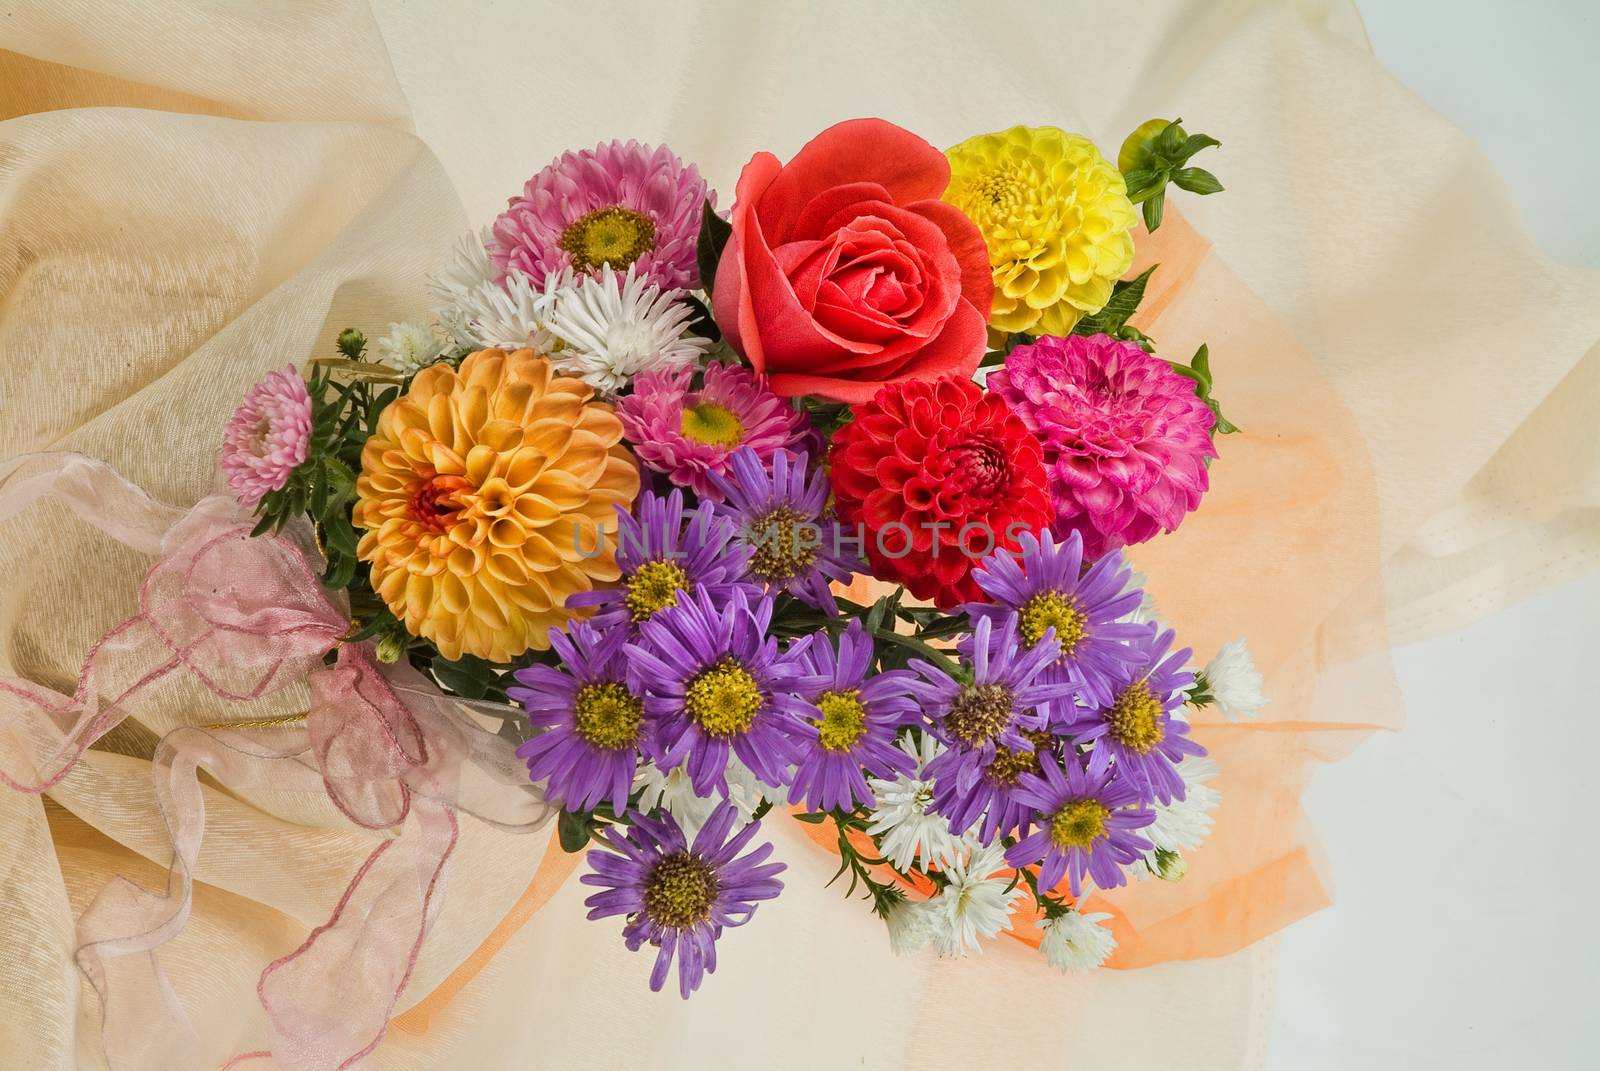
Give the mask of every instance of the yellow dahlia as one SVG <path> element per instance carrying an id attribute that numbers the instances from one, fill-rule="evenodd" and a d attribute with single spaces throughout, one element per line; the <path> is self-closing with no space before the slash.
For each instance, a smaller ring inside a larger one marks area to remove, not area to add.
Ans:
<path id="1" fill-rule="evenodd" d="M 1122 176 L 1087 139 L 1052 127 L 1018 127 L 970 138 L 948 151 L 953 176 L 944 198 L 976 222 L 987 244 L 995 289 L 990 325 L 1004 331 L 1066 336 L 1083 315 L 1099 311 L 1110 297 L 1114 282 L 1130 267 L 1134 251 L 1130 230 L 1137 219 Z"/>
<path id="2" fill-rule="evenodd" d="M 593 400 L 593 391 L 579 379 L 554 376 L 548 363 L 527 350 L 471 353 L 457 369 L 436 363 L 416 375 L 407 394 L 387 406 L 363 451 L 354 521 L 364 532 L 357 549 L 360 558 L 371 563 L 371 584 L 409 631 L 430 640 L 448 660 L 469 654 L 503 664 L 530 648 L 547 649 L 549 631 L 577 615 L 564 609 L 567 597 L 619 579 L 612 551 L 617 521 L 615 506 L 629 506 L 640 488 L 636 463 L 621 442 L 622 427 L 609 405 Z"/>

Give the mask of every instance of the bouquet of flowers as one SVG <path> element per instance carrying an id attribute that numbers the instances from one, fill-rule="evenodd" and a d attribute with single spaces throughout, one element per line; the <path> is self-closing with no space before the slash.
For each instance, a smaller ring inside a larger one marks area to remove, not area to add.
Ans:
<path id="1" fill-rule="evenodd" d="M 1188 734 L 1188 706 L 1249 714 L 1264 701 L 1244 647 L 1232 643 L 1201 673 L 1159 618 L 1122 549 L 1175 529 L 1206 493 L 1215 436 L 1233 431 L 1214 398 L 1206 348 L 1180 363 L 1132 324 L 1152 272 L 1129 278 L 1137 223 L 1157 229 L 1168 185 L 1202 195 L 1222 187 L 1190 158 L 1217 141 L 1161 119 L 1140 126 L 1112 164 L 1085 138 L 1044 126 L 974 136 L 944 153 L 895 124 L 867 118 L 826 129 L 787 163 L 760 152 L 741 170 L 727 214 L 697 170 L 666 149 L 616 142 L 557 158 L 433 281 L 435 324 L 395 323 L 375 345 L 355 329 L 339 335 L 339 354 L 272 374 L 250 391 L 228 428 L 221 463 L 232 491 L 267 533 L 311 519 L 325 563 L 322 585 L 347 593 L 353 625 L 344 637 L 468 700 L 517 704 L 503 724 L 545 798 L 560 805 L 560 845 L 587 853 L 590 918 L 623 917 L 627 947 L 656 949 L 650 987 L 661 989 L 675 964 L 684 998 L 715 968 L 715 941 L 783 888 L 760 826 L 776 810 L 812 827 L 840 856 L 838 878 L 884 920 L 896 950 L 963 954 L 1029 916 L 1057 968 L 1098 967 L 1115 949 L 1104 915 L 1079 910 L 1086 892 L 1149 876 L 1176 881 L 1210 827 L 1215 766 Z"/>

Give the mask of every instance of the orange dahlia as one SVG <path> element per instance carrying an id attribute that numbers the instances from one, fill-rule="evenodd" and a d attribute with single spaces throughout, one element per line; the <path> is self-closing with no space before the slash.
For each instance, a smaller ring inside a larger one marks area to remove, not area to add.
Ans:
<path id="1" fill-rule="evenodd" d="M 371 563 L 371 584 L 410 632 L 430 640 L 448 660 L 469 654 L 502 664 L 530 649 L 548 649 L 550 631 L 577 615 L 565 609 L 567 597 L 619 578 L 612 551 L 618 506 L 628 507 L 640 487 L 637 466 L 621 442 L 622 424 L 580 379 L 554 376 L 548 362 L 527 350 L 471 353 L 457 369 L 437 363 L 416 374 L 409 391 L 386 408 L 364 449 L 353 523 L 366 530 L 357 546 L 360 558 Z"/>

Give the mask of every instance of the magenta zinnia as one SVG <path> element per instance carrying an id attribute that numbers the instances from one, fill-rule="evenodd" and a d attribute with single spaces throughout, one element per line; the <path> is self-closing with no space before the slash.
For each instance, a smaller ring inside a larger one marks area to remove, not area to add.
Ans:
<path id="1" fill-rule="evenodd" d="M 1044 337 L 1011 350 L 1003 368 L 987 377 L 988 388 L 1003 396 L 1044 446 L 1056 518 L 1052 528 L 1058 537 L 1077 530 L 1082 536 L 1085 555 L 1091 561 L 1114 549 L 1148 540 L 1161 531 L 1173 531 L 1208 489 L 1206 460 L 1217 455 L 1210 437 L 1215 418 L 1190 381 L 1132 343 L 1099 334 L 1086 337 Z"/>
<path id="2" fill-rule="evenodd" d="M 237 500 L 246 507 L 254 507 L 264 496 L 285 486 L 293 472 L 308 457 L 312 420 L 312 404 L 304 382 L 293 366 L 271 372 L 250 389 L 226 426 L 220 462 L 227 481 Z"/>
<path id="3" fill-rule="evenodd" d="M 686 165 L 667 148 L 614 141 L 589 150 L 565 153 L 528 181 L 523 192 L 494 223 L 487 251 L 502 277 L 513 269 L 529 277 L 535 288 L 543 287 L 546 277 L 570 267 L 578 274 L 598 275 L 606 263 L 620 276 L 632 265 L 636 275 L 665 290 L 699 287 L 696 253 L 702 205 L 716 198 L 693 165 Z"/>

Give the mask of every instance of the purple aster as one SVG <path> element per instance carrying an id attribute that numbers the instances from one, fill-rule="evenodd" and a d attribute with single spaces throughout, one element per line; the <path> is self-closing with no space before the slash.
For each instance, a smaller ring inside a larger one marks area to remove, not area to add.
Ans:
<path id="1" fill-rule="evenodd" d="M 1006 851 L 1006 862 L 1016 868 L 1038 863 L 1040 888 L 1055 888 L 1066 875 L 1074 898 L 1079 895 L 1085 873 L 1103 890 L 1125 884 L 1123 867 L 1141 859 L 1153 846 L 1136 831 L 1155 822 L 1155 812 L 1145 807 L 1141 789 L 1123 776 L 1096 749 L 1086 762 L 1077 756 L 1069 757 L 1065 770 L 1057 762 L 1041 762 L 1042 774 L 1024 776 L 1020 798 L 1035 808 L 1039 827 Z"/>
<path id="2" fill-rule="evenodd" d="M 1024 730 L 1023 735 L 1030 743 L 1023 750 L 998 745 L 994 758 L 964 790 L 954 778 L 945 778 L 935 783 L 931 808 L 947 819 L 952 832 L 959 837 L 982 819 L 978 834 L 981 844 L 990 844 L 999 836 L 1014 832 L 1025 835 L 1031 823 L 1034 809 L 1020 798 L 1022 777 L 1039 772 L 1041 760 L 1058 761 L 1061 739 L 1048 730 Z"/>
<path id="3" fill-rule="evenodd" d="M 691 510 L 687 526 L 682 490 L 674 490 L 666 498 L 645 491 L 635 502 L 631 513 L 618 506 L 619 520 L 615 558 L 622 575 L 616 588 L 576 593 L 568 598 L 568 608 L 592 606 L 601 608 L 591 620 L 597 627 L 636 626 L 658 611 L 677 604 L 680 592 L 701 586 L 720 600 L 738 588 L 755 594 L 757 587 L 745 580 L 751 551 L 736 540 L 735 524 L 706 510 Z"/>
<path id="4" fill-rule="evenodd" d="M 1048 532 L 1020 536 L 1020 557 L 1003 550 L 990 555 L 972 577 L 993 603 L 969 603 L 965 608 L 972 620 L 1017 613 L 1021 642 L 1032 646 L 1052 627 L 1061 653 L 1049 672 L 1050 677 L 1079 683 L 1090 702 L 1108 704 L 1115 689 L 1135 673 L 1141 655 L 1128 644 L 1155 631 L 1153 624 L 1119 621 L 1140 605 L 1143 592 L 1127 587 L 1131 574 L 1120 552 L 1109 553 L 1083 571 L 1082 537 L 1075 529 L 1059 542 Z"/>
<path id="5" fill-rule="evenodd" d="M 914 772 L 917 762 L 895 744 L 899 727 L 918 718 L 918 706 L 909 693 L 915 675 L 899 669 L 868 676 L 875 651 L 859 620 L 852 620 L 839 639 L 837 650 L 824 632 L 809 635 L 793 649 L 801 670 L 808 678 L 784 701 L 800 718 L 795 738 L 799 751 L 790 800 L 804 799 L 811 810 L 853 810 L 857 802 L 869 808 L 876 805 L 865 776 L 888 778 Z"/>
<path id="6" fill-rule="evenodd" d="M 961 650 L 971 673 L 971 681 L 957 681 L 937 667 L 918 658 L 910 664 L 923 678 L 910 684 L 914 695 L 930 719 L 932 731 L 949 749 L 931 762 L 924 773 L 937 783 L 950 781 L 949 790 L 965 795 L 994 761 L 999 749 L 1028 750 L 1034 745 L 1023 733 L 1045 729 L 1053 706 L 1070 701 L 1075 691 L 1070 684 L 1046 682 L 1045 671 L 1058 655 L 1054 640 L 1048 636 L 1026 650 L 1019 646 L 1014 615 L 998 621 L 981 618 Z"/>
<path id="7" fill-rule="evenodd" d="M 565 153 L 527 181 L 524 190 L 495 221 L 487 251 L 502 277 L 513 269 L 528 276 L 536 288 L 544 287 L 547 276 L 570 268 L 577 274 L 598 275 L 606 263 L 620 276 L 632 265 L 639 276 L 666 290 L 699 287 L 696 253 L 703 206 L 715 198 L 694 165 L 686 165 L 667 148 L 614 141 L 586 150 Z"/>
<path id="8" fill-rule="evenodd" d="M 1169 630 L 1134 641 L 1132 645 L 1140 657 L 1132 681 L 1119 689 L 1105 706 L 1079 711 L 1079 720 L 1067 728 L 1078 743 L 1094 742 L 1095 751 L 1106 751 L 1125 779 L 1141 787 L 1147 799 L 1165 804 L 1185 798 L 1185 783 L 1175 767 L 1187 756 L 1205 755 L 1205 749 L 1187 736 L 1188 722 L 1171 714 L 1183 705 L 1193 674 L 1183 668 L 1191 655 L 1189 648 L 1167 655 L 1176 635 Z"/>
<path id="9" fill-rule="evenodd" d="M 828 480 L 820 468 L 808 476 L 808 454 L 779 450 L 772 454 L 770 471 L 755 451 L 744 447 L 730 456 L 732 479 L 715 472 L 710 476 L 725 500 L 715 509 L 735 522 L 742 542 L 751 549 L 750 574 L 771 592 L 782 590 L 832 615 L 839 611 L 829 587 L 832 580 L 848 582 L 854 573 L 854 561 L 840 551 L 843 541 L 839 524 L 828 513 L 830 493 Z"/>
<path id="10" fill-rule="evenodd" d="M 690 845 L 678 823 L 665 812 L 654 817 L 632 814 L 626 833 L 613 826 L 603 834 L 608 847 L 589 850 L 587 860 L 593 872 L 582 875 L 579 882 L 603 889 L 584 900 L 591 920 L 618 915 L 628 916 L 624 934 L 628 950 L 635 951 L 647 944 L 659 949 L 650 979 L 651 990 L 660 992 L 677 955 L 680 993 L 685 1000 L 716 967 L 715 942 L 724 928 L 742 925 L 751 918 L 759 901 L 776 898 L 783 888 L 776 875 L 785 869 L 782 863 L 765 863 L 773 848 L 766 842 L 747 854 L 740 855 L 760 826 L 752 821 L 729 840 L 737 812 L 726 801 L 718 806 Z"/>
<path id="11" fill-rule="evenodd" d="M 549 638 L 565 669 L 537 665 L 517 670 L 514 676 L 521 686 L 507 689 L 507 694 L 526 708 L 531 726 L 545 730 L 519 747 L 516 753 L 527 761 L 530 780 L 547 780 L 547 796 L 570 810 L 590 810 L 609 797 L 614 813 L 621 813 L 627 806 L 645 728 L 642 700 L 627 683 L 624 629 L 602 630 L 580 621 L 566 634 L 552 629 Z"/>
<path id="12" fill-rule="evenodd" d="M 640 638 L 626 647 L 631 676 L 645 691 L 645 712 L 655 727 L 645 750 L 662 771 L 684 764 L 695 792 L 701 795 L 728 792 L 726 772 L 730 750 L 766 785 L 786 785 L 798 718 L 785 706 L 782 693 L 802 684 L 802 664 L 791 654 L 779 654 L 777 642 L 766 635 L 773 611 L 772 598 L 764 596 L 752 603 L 742 589 L 720 598 L 702 587 L 694 590 L 640 625 Z"/>

